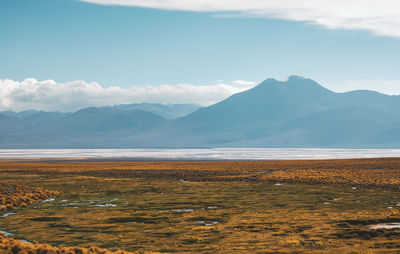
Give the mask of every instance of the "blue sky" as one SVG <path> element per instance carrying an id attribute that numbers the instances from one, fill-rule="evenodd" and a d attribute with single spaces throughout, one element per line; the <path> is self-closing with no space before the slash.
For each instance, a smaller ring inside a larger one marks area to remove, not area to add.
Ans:
<path id="1" fill-rule="evenodd" d="M 346 25 L 342 22 L 313 24 L 313 17 L 292 17 L 288 14 L 282 18 L 275 15 L 249 15 L 248 11 L 226 10 L 218 6 L 210 10 L 197 6 L 157 6 L 157 0 L 154 8 L 141 8 L 140 0 L 132 1 L 133 6 L 96 4 L 72 0 L 1 0 L 0 5 L 0 57 L 0 79 L 19 81 L 29 78 L 40 80 L 54 80 L 57 84 L 77 80 L 98 82 L 103 88 L 114 86 L 127 89 L 133 86 L 189 84 L 198 85 L 228 83 L 237 80 L 259 82 L 269 77 L 284 79 L 288 76 L 294 74 L 311 78 L 331 89 L 340 91 L 363 88 L 400 94 L 400 74 L 399 70 L 400 48 L 400 37 L 395 29 L 382 31 L 382 35 L 377 35 L 379 25 L 359 29 Z M 103 0 L 87 0 L 97 2 Z"/>

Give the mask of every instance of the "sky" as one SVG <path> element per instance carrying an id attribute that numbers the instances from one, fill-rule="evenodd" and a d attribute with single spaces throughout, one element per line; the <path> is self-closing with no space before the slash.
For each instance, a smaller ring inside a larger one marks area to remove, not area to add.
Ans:
<path id="1" fill-rule="evenodd" d="M 364 1 L 358 0 L 213 0 L 0 0 L 0 110 L 21 110 L 30 109 L 71 111 L 79 107 L 141 102 L 182 103 L 198 103 L 202 105 L 209 105 L 225 98 L 234 93 L 248 89 L 267 78 L 285 79 L 291 75 L 298 75 L 313 79 L 329 89 L 340 92 L 358 89 L 374 90 L 390 94 L 400 94 L 400 2 L 396 0 Z"/>

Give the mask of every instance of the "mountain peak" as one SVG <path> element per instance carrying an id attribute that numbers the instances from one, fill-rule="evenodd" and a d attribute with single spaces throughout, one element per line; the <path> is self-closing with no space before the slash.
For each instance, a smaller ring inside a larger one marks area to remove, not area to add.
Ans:
<path id="1" fill-rule="evenodd" d="M 306 80 L 308 79 L 298 75 L 292 75 L 288 77 L 288 81 L 301 80 Z"/>
<path id="2" fill-rule="evenodd" d="M 283 90 L 287 91 L 288 89 L 292 91 L 301 92 L 305 93 L 309 92 L 314 93 L 312 92 L 322 91 L 332 93 L 331 91 L 323 87 L 319 84 L 313 80 L 301 76 L 295 75 L 291 75 L 284 81 L 277 80 L 273 78 L 269 78 L 260 83 L 260 84 L 251 90 L 261 91 L 258 89 L 276 89 Z"/>
<path id="3" fill-rule="evenodd" d="M 279 82 L 279 81 L 273 78 L 268 78 L 266 79 L 259 84 L 259 85 L 264 84 L 268 84 L 274 82 Z"/>
<path id="4" fill-rule="evenodd" d="M 273 78 L 269 78 L 260 83 L 260 85 L 263 84 L 263 85 L 272 84 L 284 84 L 288 83 L 299 82 L 303 83 L 308 81 L 317 84 L 316 82 L 310 79 L 297 75 L 292 75 L 288 77 L 287 80 L 283 81 L 278 80 Z"/>

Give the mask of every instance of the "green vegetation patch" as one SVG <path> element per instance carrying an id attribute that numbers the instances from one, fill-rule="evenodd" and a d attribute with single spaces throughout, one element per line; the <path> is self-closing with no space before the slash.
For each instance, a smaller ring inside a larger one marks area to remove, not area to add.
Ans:
<path id="1" fill-rule="evenodd" d="M 132 217 L 113 217 L 108 219 L 107 222 L 110 223 L 134 223 L 153 224 L 161 222 L 159 221 L 164 221 L 168 220 L 168 217 L 144 217 L 134 216 Z"/>
<path id="2" fill-rule="evenodd" d="M 44 222 L 49 221 L 60 221 L 64 219 L 63 217 L 58 217 L 52 216 L 54 217 L 46 216 L 42 216 L 44 217 L 41 217 L 27 218 L 32 221 Z"/>

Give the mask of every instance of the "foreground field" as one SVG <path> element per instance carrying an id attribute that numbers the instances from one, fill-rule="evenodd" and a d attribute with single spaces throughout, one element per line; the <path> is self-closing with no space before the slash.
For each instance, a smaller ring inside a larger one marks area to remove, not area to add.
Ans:
<path id="1" fill-rule="evenodd" d="M 122 251 L 118 251 L 114 252 L 103 249 L 96 247 L 85 248 L 77 247 L 54 247 L 47 244 L 33 243 L 28 243 L 24 241 L 18 240 L 13 239 L 4 235 L 5 234 L 0 234 L 0 253 L 26 254 L 39 254 L 43 253 L 50 254 L 59 254 L 63 253 L 74 254 L 131 254 L 133 253 Z"/>
<path id="2" fill-rule="evenodd" d="M 25 207 L 37 201 L 49 202 L 55 199 L 55 196 L 62 194 L 56 191 L 51 191 L 40 188 L 32 188 L 30 187 L 12 184 L 0 183 L 0 207 L 1 217 L 5 218 L 14 214 L 13 210 L 19 208 Z M 84 254 L 129 254 L 129 252 L 121 251 L 112 252 L 107 250 L 96 247 L 85 248 L 77 247 L 54 247 L 47 244 L 33 243 L 28 242 L 25 240 L 16 240 L 6 236 L 12 234 L 5 231 L 0 231 L 0 253 L 19 253 L 23 254 L 27 253 L 32 254 L 39 253 L 66 253 L 73 254 L 77 253 Z"/>
<path id="3" fill-rule="evenodd" d="M 16 238 L 54 245 L 89 247 L 94 245 L 112 250 L 174 252 L 194 253 L 203 252 L 213 253 L 284 252 L 384 252 L 400 252 L 400 229 L 372 229 L 371 225 L 400 222 L 400 214 L 398 210 L 400 203 L 398 159 L 369 159 L 361 160 L 246 162 L 58 162 L 23 162 L 5 161 L 0 164 L 0 181 L 10 184 L 21 184 L 62 192 L 55 201 L 38 203 L 24 209 L 16 210 L 16 214 L 0 219 L 0 229 L 14 233 Z"/>

